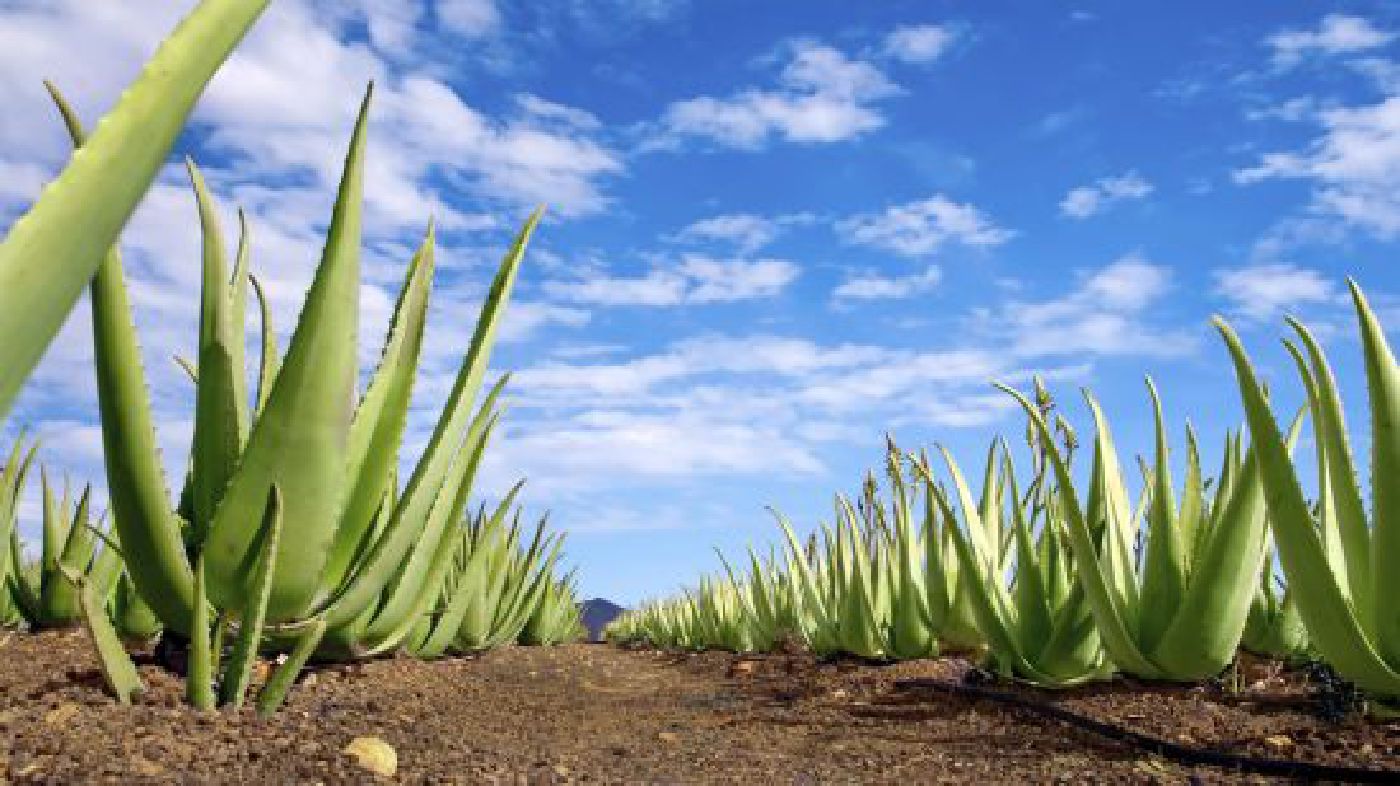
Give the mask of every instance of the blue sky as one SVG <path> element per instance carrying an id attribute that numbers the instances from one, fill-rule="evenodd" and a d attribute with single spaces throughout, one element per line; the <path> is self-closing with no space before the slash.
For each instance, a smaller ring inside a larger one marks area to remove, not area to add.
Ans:
<path id="1" fill-rule="evenodd" d="M 1356 275 L 1391 326 L 1400 325 L 1400 280 L 1394 261 L 1400 223 L 1400 8 L 1384 3 L 767 2 L 658 0 L 278 0 L 202 100 L 180 150 L 199 160 L 228 216 L 243 205 L 254 224 L 253 267 L 270 283 L 284 339 L 313 267 L 354 111 L 366 81 L 377 80 L 367 202 L 363 359 L 371 364 L 400 273 L 431 213 L 442 230 L 437 300 L 405 458 L 415 458 L 468 337 L 483 286 L 513 228 L 536 202 L 552 209 L 528 260 L 496 366 L 514 372 L 509 420 L 482 478 L 487 497 L 525 474 L 528 505 L 567 529 L 585 593 L 630 602 L 670 591 L 716 565 L 711 550 L 771 541 L 770 503 L 809 527 L 881 457 L 884 432 L 910 447 L 941 442 L 972 464 L 995 432 L 1018 438 L 1023 426 L 990 379 L 1026 386 L 1041 373 L 1085 433 L 1078 387 L 1090 385 L 1104 400 L 1125 454 L 1150 448 L 1143 374 L 1157 379 L 1176 432 L 1189 416 L 1210 447 L 1241 417 L 1223 350 L 1207 324 L 1214 312 L 1231 318 L 1289 406 L 1299 398 L 1277 343 L 1284 313 L 1299 313 L 1328 339 L 1353 408 L 1363 404 L 1343 277 Z M 65 159 L 66 142 L 39 83 L 53 77 L 93 123 L 191 2 L 15 1 L 0 12 L 0 225 L 12 221 Z M 168 357 L 193 345 L 198 274 L 198 225 L 181 168 L 171 163 L 123 238 L 169 468 L 181 468 L 189 435 L 190 389 Z M 5 431 L 26 423 L 45 437 L 44 459 L 77 478 L 102 479 L 85 311 L 79 309 L 33 379 Z M 23 529 L 36 532 L 36 505 L 29 501 Z"/>

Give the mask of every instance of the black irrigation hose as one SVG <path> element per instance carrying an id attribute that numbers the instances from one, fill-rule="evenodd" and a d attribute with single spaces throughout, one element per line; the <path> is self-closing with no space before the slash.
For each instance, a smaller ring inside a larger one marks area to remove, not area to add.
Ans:
<path id="1" fill-rule="evenodd" d="M 1248 773 L 1297 779 L 1365 783 L 1400 783 L 1400 770 L 1317 764 L 1302 761 L 1245 756 L 1185 746 L 1143 734 L 1124 727 L 1100 721 L 1055 705 L 1030 699 L 1014 693 L 976 686 L 925 678 L 899 680 L 894 683 L 896 691 L 928 690 L 969 699 L 990 701 L 1030 712 L 1185 765 L 1220 767 Z"/>

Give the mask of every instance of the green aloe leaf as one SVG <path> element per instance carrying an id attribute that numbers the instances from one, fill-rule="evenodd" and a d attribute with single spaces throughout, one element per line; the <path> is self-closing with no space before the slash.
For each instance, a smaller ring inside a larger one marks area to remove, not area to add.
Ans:
<path id="1" fill-rule="evenodd" d="M 1186 587 L 1185 562 L 1170 467 L 1170 457 L 1160 397 L 1150 378 L 1147 383 L 1153 405 L 1155 432 L 1155 453 L 1152 467 L 1148 538 L 1143 567 L 1137 637 L 1139 650 L 1149 653 L 1153 651 L 1173 619 Z"/>
<path id="2" fill-rule="evenodd" d="M 178 518 L 171 512 L 147 395 L 140 348 L 137 342 L 120 256 L 114 247 L 110 249 L 92 280 L 91 295 L 95 366 L 105 462 L 112 513 L 127 556 L 129 574 L 142 597 L 165 622 L 180 631 L 188 630 L 193 602 L 191 572 Z M 75 146 L 84 146 L 85 135 L 78 118 L 54 85 L 45 84 L 62 116 Z"/>
<path id="3" fill-rule="evenodd" d="M 101 122 L 89 143 L 78 150 L 56 180 L 47 186 L 27 214 L 17 221 L 0 244 L 0 335 L 7 337 L 0 349 L 0 417 L 6 414 L 17 392 L 58 331 L 154 179 L 206 84 L 267 6 L 269 0 L 205 0 L 188 15 L 160 47 L 111 112 Z"/>
<path id="4" fill-rule="evenodd" d="M 430 225 L 426 237 L 411 263 L 394 309 L 379 366 L 357 408 L 349 435 L 347 475 L 349 486 L 349 496 L 327 563 L 327 585 L 338 588 L 345 578 L 365 531 L 372 523 L 397 460 L 419 361 L 434 270 L 434 228 Z"/>
<path id="5" fill-rule="evenodd" d="M 244 337 L 242 312 L 234 313 L 227 282 L 230 275 L 217 210 L 203 177 L 193 160 L 187 160 L 187 167 L 196 198 L 203 243 L 202 286 L 192 459 L 192 493 L 194 540 L 198 546 L 237 467 L 247 424 L 245 371 L 242 367 Z M 240 251 L 240 266 L 247 264 L 245 245 Z"/>
<path id="6" fill-rule="evenodd" d="M 263 517 L 259 554 L 254 579 L 257 592 L 239 623 L 239 633 L 227 666 L 227 670 L 220 686 L 220 703 L 236 707 L 242 706 L 263 635 L 266 613 L 271 592 L 283 522 L 280 488 L 274 484 L 268 498 Z"/>
<path id="7" fill-rule="evenodd" d="M 262 509 L 274 483 L 282 486 L 286 522 L 266 616 L 273 623 L 303 618 L 321 593 L 322 574 L 344 501 L 346 444 L 355 379 L 364 149 L 372 87 L 361 105 L 322 258 L 283 363 L 264 409 L 250 434 L 246 450 L 211 523 L 204 553 L 210 597 L 220 608 L 240 613 L 256 592 L 252 579 Z"/>

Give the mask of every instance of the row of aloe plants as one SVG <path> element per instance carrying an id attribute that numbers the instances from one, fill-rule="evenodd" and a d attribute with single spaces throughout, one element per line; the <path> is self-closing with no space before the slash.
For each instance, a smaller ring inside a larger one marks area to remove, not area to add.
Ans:
<path id="1" fill-rule="evenodd" d="M 90 287 L 94 358 L 112 528 L 104 533 L 93 522 L 85 494 L 73 510 L 46 488 L 43 554 L 34 564 L 24 562 L 13 522 L 32 454 L 17 445 L 4 470 L 8 490 L 0 505 L 8 546 L 0 615 L 44 626 L 83 617 L 113 689 L 124 702 L 140 689 L 140 680 L 120 641 L 129 621 L 143 614 L 189 648 L 188 693 L 196 707 L 242 703 L 258 652 L 289 655 L 261 692 L 260 709 L 273 710 L 307 659 L 366 657 L 396 649 L 427 657 L 494 646 L 521 638 L 546 644 L 578 634 L 572 582 L 556 577 L 562 541 L 541 522 L 529 528 L 514 508 L 519 485 L 493 509 L 468 513 L 474 478 L 499 419 L 504 378 L 481 396 L 494 340 L 539 212 L 533 214 L 506 254 L 486 297 L 467 351 L 423 453 L 400 484 L 400 453 L 423 341 L 434 268 L 435 239 L 432 225 L 408 267 L 377 367 L 364 391 L 357 391 L 358 306 L 365 139 L 373 87 L 364 98 L 349 147 L 322 256 L 285 353 L 280 354 L 264 291 L 251 271 L 253 237 L 241 215 L 236 255 L 229 257 L 215 204 L 195 163 L 188 163 L 203 239 L 197 355 L 184 364 L 194 383 L 194 430 L 186 474 L 172 499 L 158 452 L 147 383 L 116 240 L 161 166 L 202 88 L 267 5 L 267 0 L 203 0 L 180 25 L 90 138 L 56 89 L 49 86 L 76 148 L 69 164 L 0 243 L 0 331 L 10 337 L 0 349 L 0 416 L 86 286 Z M 254 385 L 246 372 L 245 327 L 251 292 L 258 302 L 262 337 Z"/>
<path id="2" fill-rule="evenodd" d="M 945 651 L 976 651 L 1002 676 L 1048 687 L 1064 687 L 1124 674 L 1147 680 L 1198 681 L 1221 675 L 1241 648 L 1268 656 L 1321 658 L 1346 679 L 1385 701 L 1400 698 L 1400 617 L 1384 600 L 1400 591 L 1400 373 L 1380 324 L 1359 288 L 1352 286 L 1370 396 L 1371 512 L 1366 511 L 1332 368 L 1318 340 L 1298 321 L 1287 344 L 1308 403 L 1282 426 L 1236 333 L 1223 321 L 1216 321 L 1237 372 L 1248 427 L 1225 436 L 1219 469 L 1208 477 L 1194 431 L 1185 430 L 1185 478 L 1178 484 L 1158 390 L 1148 382 L 1155 437 L 1149 459 L 1140 458 L 1141 492 L 1134 498 L 1107 419 L 1092 393 L 1084 393 L 1095 433 L 1086 450 L 1039 381 L 1030 397 L 1005 386 L 1028 420 L 1029 473 L 1018 470 L 1005 440 L 991 443 L 976 490 L 950 452 L 939 447 L 939 462 L 889 446 L 884 493 L 872 475 L 855 501 L 838 495 L 833 518 L 804 542 L 779 514 L 784 546 L 765 555 L 751 549 L 739 569 L 725 561 L 723 572 L 679 597 L 650 603 L 612 624 L 609 638 L 667 647 L 764 651 L 795 635 L 814 651 L 891 659 L 923 658 Z M 1311 429 L 1314 456 L 1294 457 L 1294 447 L 1305 427 Z M 1316 466 L 1315 499 L 1306 497 L 1299 476 L 1307 464 Z"/>

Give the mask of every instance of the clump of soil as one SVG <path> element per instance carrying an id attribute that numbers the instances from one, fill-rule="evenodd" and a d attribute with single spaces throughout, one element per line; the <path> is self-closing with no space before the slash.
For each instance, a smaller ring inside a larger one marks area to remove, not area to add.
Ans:
<path id="1" fill-rule="evenodd" d="M 105 694 L 87 642 L 80 634 L 55 632 L 35 635 L 0 633 L 0 775 L 16 782 L 390 782 L 364 769 L 344 749 L 354 738 L 376 736 L 396 749 L 397 780 L 410 783 L 883 783 L 1103 781 L 1258 781 L 1213 768 L 1182 768 L 1086 733 L 988 703 L 900 692 L 894 683 L 905 678 L 960 678 L 968 665 L 953 658 L 884 667 L 790 655 L 749 658 L 717 653 L 678 655 L 579 644 L 558 648 L 510 648 L 477 657 L 428 662 L 394 659 L 315 669 L 293 691 L 283 712 L 264 721 L 248 710 L 198 713 L 182 705 L 182 680 L 147 661 L 141 671 L 149 689 L 136 706 L 120 707 Z M 1275 681 L 1265 690 L 1241 699 L 1209 688 L 1109 685 L 1058 694 L 1031 694 L 1174 741 L 1283 758 L 1400 769 L 1400 725 L 1358 721 L 1334 724 L 1318 719 L 1298 686 Z"/>

